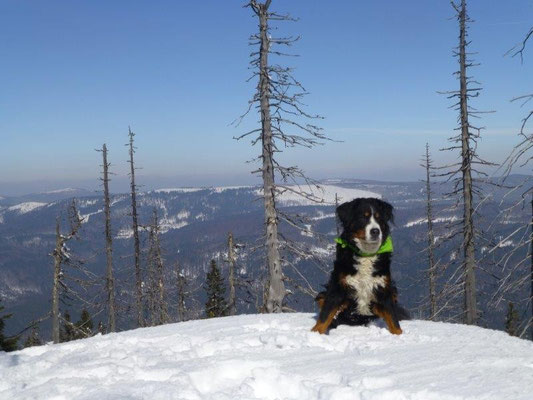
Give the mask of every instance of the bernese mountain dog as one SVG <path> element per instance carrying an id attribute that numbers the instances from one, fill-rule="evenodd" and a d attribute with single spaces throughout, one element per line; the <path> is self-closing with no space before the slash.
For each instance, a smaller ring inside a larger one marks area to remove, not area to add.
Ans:
<path id="1" fill-rule="evenodd" d="M 408 312 L 397 303 L 397 290 L 391 278 L 390 267 L 393 247 L 390 233 L 389 222 L 393 222 L 393 207 L 387 202 L 374 198 L 359 198 L 340 205 L 336 211 L 343 228 L 342 234 L 337 238 L 336 257 L 333 270 L 324 291 L 318 294 L 316 300 L 320 309 L 317 321 L 312 330 L 323 334 L 340 324 L 357 325 L 365 325 L 378 318 L 382 318 L 390 332 L 398 335 L 403 332 L 398 321 L 409 318 Z"/>

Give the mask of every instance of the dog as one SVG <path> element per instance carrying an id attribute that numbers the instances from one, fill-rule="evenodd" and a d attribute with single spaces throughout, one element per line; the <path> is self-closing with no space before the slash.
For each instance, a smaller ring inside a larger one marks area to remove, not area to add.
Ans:
<path id="1" fill-rule="evenodd" d="M 378 318 L 382 318 L 391 333 L 396 335 L 403 334 L 399 323 L 400 319 L 409 319 L 408 312 L 397 303 L 397 290 L 391 278 L 390 267 L 393 248 L 389 225 L 394 219 L 392 205 L 377 198 L 358 198 L 340 205 L 336 211 L 343 229 L 342 234 L 337 238 L 336 257 L 333 270 L 324 291 L 318 294 L 316 300 L 320 310 L 317 321 L 312 330 L 323 334 L 340 324 L 357 325 L 365 325 Z"/>

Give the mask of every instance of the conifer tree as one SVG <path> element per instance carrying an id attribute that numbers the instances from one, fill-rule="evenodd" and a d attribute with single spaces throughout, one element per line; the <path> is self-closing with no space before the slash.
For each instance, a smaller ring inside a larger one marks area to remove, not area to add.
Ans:
<path id="1" fill-rule="evenodd" d="M 40 346 L 43 344 L 40 335 L 39 329 L 37 325 L 34 325 L 31 330 L 30 335 L 29 335 L 24 343 L 23 347 L 26 348 L 36 346 Z"/>
<path id="2" fill-rule="evenodd" d="M 61 343 L 70 341 L 75 339 L 74 326 L 71 321 L 71 317 L 69 311 L 66 311 L 63 318 L 62 319 L 62 323 L 59 335 L 59 338 Z"/>
<path id="3" fill-rule="evenodd" d="M 84 308 L 80 316 L 80 320 L 75 324 L 76 328 L 76 338 L 84 338 L 92 336 L 93 327 L 94 327 L 92 319 L 89 312 Z"/>
<path id="4" fill-rule="evenodd" d="M 4 309 L 0 302 L 0 351 L 7 351 L 5 352 L 17 350 L 18 348 L 17 344 L 18 338 L 8 338 L 4 336 L 5 320 L 9 319 L 13 314 L 9 314 L 1 315 L 1 313 Z"/>
<path id="5" fill-rule="evenodd" d="M 207 300 L 205 310 L 207 318 L 219 317 L 227 315 L 227 311 L 228 307 L 225 298 L 225 289 L 221 275 L 215 260 L 213 259 L 211 262 L 210 270 L 207 274 L 206 284 L 205 288 L 207 293 Z"/>
<path id="6" fill-rule="evenodd" d="M 185 271 L 180 269 L 178 264 L 176 269 L 177 273 L 177 292 L 178 300 L 177 307 L 178 321 L 181 322 L 187 320 L 187 309 L 185 299 L 186 301 L 187 289 L 188 282 L 185 275 Z"/>
<path id="7" fill-rule="evenodd" d="M 511 336 L 518 336 L 518 332 L 519 318 L 518 312 L 515 308 L 513 302 L 509 302 L 506 317 L 505 327 L 505 331 Z"/>

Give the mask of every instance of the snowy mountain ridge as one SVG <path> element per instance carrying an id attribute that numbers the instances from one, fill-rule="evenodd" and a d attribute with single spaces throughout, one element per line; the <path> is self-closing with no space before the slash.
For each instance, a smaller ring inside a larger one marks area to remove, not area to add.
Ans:
<path id="1" fill-rule="evenodd" d="M 529 400 L 533 391 L 533 343 L 511 337 L 501 332 L 470 326 L 422 321 L 403 321 L 404 335 L 394 336 L 379 324 L 366 327 L 341 326 L 327 335 L 312 334 L 313 315 L 297 313 L 276 315 L 245 315 L 187 322 L 134 330 L 55 345 L 35 347 L 12 353 L 0 353 L 0 398 L 5 400 L 24 399 L 176 399 L 190 400 L 211 399 L 304 399 L 339 400 L 346 399 L 419 400 L 498 399 Z"/>

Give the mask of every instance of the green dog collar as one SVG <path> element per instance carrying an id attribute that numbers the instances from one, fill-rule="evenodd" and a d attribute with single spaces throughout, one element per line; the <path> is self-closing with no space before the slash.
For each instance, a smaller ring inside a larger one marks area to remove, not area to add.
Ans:
<path id="1" fill-rule="evenodd" d="M 335 242 L 341 245 L 342 248 L 347 248 L 351 249 L 355 254 L 356 252 L 359 256 L 366 257 L 371 257 L 379 254 L 388 253 L 393 253 L 393 245 L 392 240 L 389 235 L 384 242 L 380 247 L 376 253 L 365 253 L 361 251 L 356 247 L 352 245 L 344 239 L 340 238 L 335 238 Z"/>

